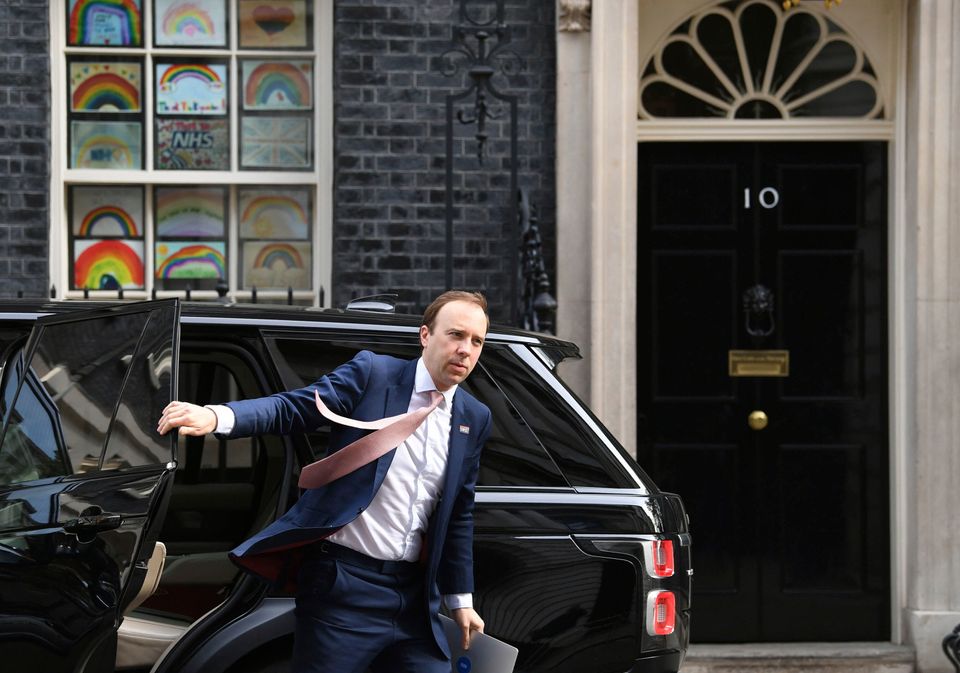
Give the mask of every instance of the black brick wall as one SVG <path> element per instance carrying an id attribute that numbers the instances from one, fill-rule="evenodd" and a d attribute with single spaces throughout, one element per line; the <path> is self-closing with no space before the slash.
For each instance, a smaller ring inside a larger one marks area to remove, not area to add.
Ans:
<path id="1" fill-rule="evenodd" d="M 461 0 L 337 0 L 335 11 L 335 159 L 333 305 L 340 306 L 356 296 L 391 291 L 400 293 L 400 311 L 418 312 L 445 286 L 445 97 L 469 86 L 464 68 L 449 78 L 443 71 L 442 54 L 450 48 Z M 494 318 L 501 321 L 509 318 L 515 223 L 505 222 L 513 196 L 509 192 L 509 106 L 502 105 L 503 119 L 490 123 L 487 155 L 482 166 L 476 160 L 475 126 L 455 123 L 455 194 L 454 287 L 486 291 Z M 538 205 L 550 273 L 554 279 L 555 145 L 555 36 L 553 0 L 506 0 L 506 21 L 512 28 L 513 48 L 520 58 L 520 68 L 509 75 L 499 71 L 491 82 L 499 91 L 519 97 L 519 186 L 530 189 L 532 202 Z M 485 11 L 493 2 L 470 0 L 471 11 Z M 473 99 L 461 108 L 470 114 Z"/>
<path id="2" fill-rule="evenodd" d="M 11 297 L 22 291 L 24 296 L 45 296 L 49 290 L 48 255 L 50 149 L 50 75 L 47 0 L 1 0 L 0 5 L 0 297 Z"/>

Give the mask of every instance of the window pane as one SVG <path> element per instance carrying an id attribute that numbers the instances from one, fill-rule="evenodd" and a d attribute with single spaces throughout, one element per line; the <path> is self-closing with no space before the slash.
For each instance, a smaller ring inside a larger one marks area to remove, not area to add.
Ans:
<path id="1" fill-rule="evenodd" d="M 71 141 L 71 168 L 115 169 L 142 169 L 142 153 L 141 142 L 142 132 L 140 123 L 71 121 L 70 129 Z"/>
<path id="2" fill-rule="evenodd" d="M 312 14 L 306 0 L 275 0 L 269 4 L 260 0 L 238 0 L 238 31 L 240 48 L 249 49 L 305 49 L 312 47 Z"/>
<path id="3" fill-rule="evenodd" d="M 108 185 L 70 187 L 69 197 L 71 260 L 71 289 L 78 290 L 87 289 L 94 290 L 143 289 L 145 285 L 143 228 L 144 211 L 142 187 L 120 187 Z"/>
<path id="4" fill-rule="evenodd" d="M 157 434 L 156 426 L 164 408 L 170 401 L 172 392 L 173 332 L 171 328 L 176 322 L 176 310 L 173 306 L 151 311 L 149 322 L 144 329 L 142 341 L 129 365 L 129 370 L 105 452 L 103 470 L 131 466 L 167 463 L 172 457 L 171 437 Z"/>
<path id="5" fill-rule="evenodd" d="M 228 36 L 225 0 L 154 0 L 154 46 L 174 46 L 196 48 L 227 46 Z"/>
<path id="6" fill-rule="evenodd" d="M 567 406 L 558 397 L 543 380 L 539 378 L 512 353 L 506 349 L 485 350 L 480 362 L 516 408 L 520 421 L 526 423 L 560 468 L 571 485 L 590 487 L 635 487 L 634 483 L 624 475 L 607 448 L 586 424 Z"/>
<path id="7" fill-rule="evenodd" d="M 298 59 L 289 61 L 273 60 L 241 60 L 243 88 L 243 110 L 312 110 L 312 93 L 313 71 L 311 60 Z"/>
<path id="8" fill-rule="evenodd" d="M 73 240 L 73 289 L 107 290 L 130 289 L 144 289 L 144 244 L 142 240 L 104 239 L 78 239 Z"/>
<path id="9" fill-rule="evenodd" d="M 642 71 L 639 98 L 642 118 L 725 117 L 732 119 L 785 119 L 793 117 L 844 117 L 883 118 L 883 110 L 876 73 L 861 45 L 837 24 L 825 19 L 821 9 L 797 4 L 786 13 L 767 0 L 730 0 L 698 10 L 676 29 L 658 53 L 650 57 Z"/>
<path id="10" fill-rule="evenodd" d="M 157 187 L 155 191 L 155 217 L 157 238 L 172 239 L 181 238 L 223 238 L 225 233 L 227 188 L 220 187 L 181 187 Z"/>
<path id="11" fill-rule="evenodd" d="M 478 486 L 514 486 L 569 487 L 567 482 L 517 409 L 481 367 L 477 367 L 462 386 L 489 408 L 492 414 L 493 424 L 490 436 L 482 452 Z"/>
<path id="12" fill-rule="evenodd" d="M 97 56 L 73 56 L 68 59 L 68 85 L 66 90 L 69 125 L 70 168 L 125 169 L 141 169 L 143 165 L 143 128 L 142 85 L 143 79 L 142 60 L 125 57 Z"/>
<path id="13" fill-rule="evenodd" d="M 228 110 L 228 67 L 226 61 L 202 60 L 169 60 L 155 65 L 156 80 L 155 161 L 156 168 L 164 170 L 230 170 L 230 142 Z"/>
<path id="14" fill-rule="evenodd" d="M 245 115 L 242 120 L 241 131 L 241 168 L 248 169 L 308 170 L 312 168 L 311 121 L 310 116 L 257 116 Z"/>
<path id="15" fill-rule="evenodd" d="M 209 115 L 213 116 L 224 115 L 229 111 L 227 105 L 228 95 L 228 76 L 226 63 L 209 61 L 179 61 L 177 62 L 158 62 L 155 67 L 156 73 L 156 114 L 161 115 Z"/>
<path id="16" fill-rule="evenodd" d="M 157 117 L 156 122 L 156 168 L 164 170 L 230 170 L 229 119 L 190 119 Z"/>
<path id="17" fill-rule="evenodd" d="M 74 236 L 83 237 L 92 236 L 105 237 L 112 236 L 138 238 L 143 237 L 143 187 L 121 187 L 110 185 L 98 185 L 96 186 L 73 186 L 70 190 L 72 232 Z"/>
<path id="18" fill-rule="evenodd" d="M 492 413 L 493 427 L 482 454 L 479 484 L 486 485 L 568 487 L 567 482 L 517 409 L 481 367 L 477 367 L 468 379 L 462 384 L 463 388 L 489 407 Z M 385 344 L 368 344 L 291 339 L 270 339 L 270 345 L 286 385 L 309 385 L 341 364 L 348 361 L 361 349 L 368 348 L 378 353 L 405 358 L 418 358 L 421 349 L 415 345 Z M 329 431 L 324 429 L 309 436 L 316 457 L 324 455 Z M 481 363 L 488 356 L 485 350 Z"/>
<path id="19" fill-rule="evenodd" d="M 23 383 L 9 416 L 0 456 L 20 456 L 15 462 L 23 468 L 22 457 L 29 456 L 36 472 L 35 478 L 98 469 L 118 394 L 118 384 L 123 381 L 131 356 L 150 314 L 143 312 L 44 326 L 36 351 L 27 366 L 5 367 L 6 373 L 21 370 Z M 4 382 L 6 399 L 11 384 L 9 379 Z"/>
<path id="20" fill-rule="evenodd" d="M 261 187 L 253 188 L 239 187 L 238 192 L 238 211 L 240 218 L 240 236 L 249 239 L 297 239 L 304 240 L 310 238 L 310 224 L 313 220 L 312 207 L 312 188 L 292 187 Z"/>
<path id="21" fill-rule="evenodd" d="M 155 286 L 160 290 L 215 289 L 217 284 L 227 278 L 226 241 L 227 222 L 226 213 L 227 187 L 158 187 L 155 191 L 155 220 L 156 232 L 155 255 Z"/>
<path id="22" fill-rule="evenodd" d="M 242 288 L 308 290 L 312 288 L 312 263 L 311 224 L 313 220 L 312 205 L 312 188 L 291 186 L 282 188 L 268 187 L 238 188 L 239 231 L 241 243 Z"/>
<path id="23" fill-rule="evenodd" d="M 73 59 L 69 63 L 70 77 L 70 112 L 103 112 L 136 113 L 141 111 L 141 101 L 142 79 L 140 62 L 104 62 Z"/>
<path id="24" fill-rule="evenodd" d="M 57 432 L 56 410 L 34 372 L 27 370 L 28 374 L 23 386 L 0 451 L 0 484 L 12 484 L 43 478 L 68 474 L 72 473 L 62 435 Z M 18 384 L 25 371 L 22 351 L 18 351 L 6 364 L 2 381 L 2 396 L 4 417 L 13 404 Z"/>
<path id="25" fill-rule="evenodd" d="M 68 45 L 87 46 L 91 45 L 112 47 L 135 46 L 142 46 L 142 7 L 141 0 L 69 0 L 67 41 Z"/>

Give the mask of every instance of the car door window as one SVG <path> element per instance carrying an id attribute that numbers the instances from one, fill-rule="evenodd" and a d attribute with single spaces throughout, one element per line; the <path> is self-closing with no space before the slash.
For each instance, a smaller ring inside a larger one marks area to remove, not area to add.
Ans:
<path id="1" fill-rule="evenodd" d="M 169 397 L 172 339 L 167 327 L 176 322 L 174 305 L 150 311 L 117 312 L 87 319 L 42 325 L 32 355 L 17 351 L 6 364 L 3 378 L 4 430 L 0 453 L 0 484 L 103 469 L 104 448 L 110 451 L 112 466 L 167 462 L 171 457 L 169 440 L 156 434 L 156 419 Z M 151 321 L 162 329 L 149 330 Z M 110 434 L 115 416 L 116 434 Z"/>
<path id="2" fill-rule="evenodd" d="M 157 422 L 168 399 L 168 392 L 171 387 L 173 345 L 166 331 L 151 329 L 151 325 L 145 325 L 140 345 L 135 354 L 122 356 L 129 361 L 127 376 L 116 412 L 115 420 L 109 432 L 101 469 L 106 469 L 163 463 L 170 461 L 170 439 L 156 432 Z M 174 306 L 154 311 L 150 318 L 152 324 L 167 325 L 173 321 Z"/>
<path id="3" fill-rule="evenodd" d="M 11 484 L 48 477 L 68 474 L 72 471 L 59 425 L 56 407 L 44 390 L 43 385 L 31 371 L 25 368 L 23 350 L 19 349 L 5 363 L 2 384 L 3 417 L 7 416 L 7 410 L 13 409 L 19 383 L 23 380 L 14 420 L 10 425 L 0 452 L 0 484 Z M 24 372 L 30 374 L 24 378 Z"/>
<path id="4" fill-rule="evenodd" d="M 484 352 L 481 364 L 516 409 L 521 421 L 529 424 L 529 429 L 559 466 L 568 481 L 575 487 L 607 487 L 614 488 L 635 487 L 635 482 L 625 475 L 597 436 L 571 408 L 560 401 L 557 395 L 544 380 L 517 358 L 509 349 L 502 348 Z"/>
<path id="5" fill-rule="evenodd" d="M 483 369 L 479 366 L 461 386 L 491 409 L 493 425 L 482 454 L 478 485 L 487 486 L 568 487 L 569 485 L 551 458 L 546 452 L 522 416 Z M 267 338 L 267 342 L 276 361 L 285 385 L 291 388 L 308 385 L 351 358 L 361 349 L 408 359 L 418 357 L 420 353 L 419 345 L 384 341 L 368 342 L 314 340 L 299 338 Z M 315 457 L 326 455 L 328 430 L 322 429 L 308 436 Z M 488 351 L 497 349 L 496 343 L 486 346 L 480 361 L 482 363 Z"/>

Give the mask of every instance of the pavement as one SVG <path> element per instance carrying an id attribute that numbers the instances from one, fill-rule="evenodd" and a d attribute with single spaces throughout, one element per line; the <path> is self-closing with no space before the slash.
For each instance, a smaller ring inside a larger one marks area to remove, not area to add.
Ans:
<path id="1" fill-rule="evenodd" d="M 917 673 L 915 663 L 916 658 L 914 650 L 911 646 L 872 642 L 866 643 L 760 643 L 720 645 L 690 645 L 680 673 L 735 673 L 745 671 L 757 673 Z M 944 657 L 944 672 L 954 673 L 952 668 Z"/>

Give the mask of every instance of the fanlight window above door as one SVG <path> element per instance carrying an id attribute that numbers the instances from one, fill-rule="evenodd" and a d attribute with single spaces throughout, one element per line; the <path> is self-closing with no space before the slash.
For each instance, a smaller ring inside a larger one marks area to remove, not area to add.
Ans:
<path id="1" fill-rule="evenodd" d="M 773 0 L 731 0 L 706 9 L 685 20 L 664 42 L 645 67 L 640 84 L 638 113 L 641 119 L 678 118 L 778 119 L 824 117 L 876 119 L 883 118 L 883 106 L 876 74 L 862 48 L 820 8 L 801 6 L 786 10 Z"/>

